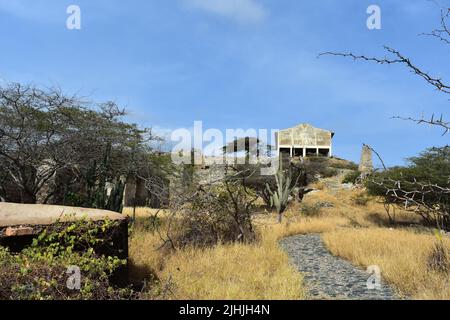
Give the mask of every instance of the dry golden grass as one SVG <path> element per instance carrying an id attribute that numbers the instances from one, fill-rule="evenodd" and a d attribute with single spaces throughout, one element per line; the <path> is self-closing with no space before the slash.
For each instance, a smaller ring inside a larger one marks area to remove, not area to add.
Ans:
<path id="1" fill-rule="evenodd" d="M 144 207 L 137 207 L 135 213 L 136 217 L 149 217 L 154 215 L 158 212 L 158 215 L 164 215 L 165 211 L 162 209 L 155 209 Z M 125 207 L 122 212 L 122 214 L 132 217 L 133 215 L 133 208 L 131 207 Z"/>
<path id="2" fill-rule="evenodd" d="M 148 230 L 139 223 L 134 230 L 129 243 L 129 250 L 131 266 L 131 274 L 135 281 L 141 280 L 149 274 L 154 273 L 159 277 L 163 284 L 173 283 L 172 291 L 174 295 L 168 298 L 183 299 L 263 299 L 302 299 L 306 296 L 302 288 L 302 276 L 289 264 L 287 255 L 279 248 L 276 240 L 283 235 L 279 232 L 262 231 L 260 235 L 260 241 L 254 244 L 240 244 L 220 245 L 208 249 L 188 248 L 174 252 L 169 252 L 165 250 L 157 250 L 162 242 L 157 234 Z M 146 209 L 137 216 L 146 217 Z"/>
<path id="3" fill-rule="evenodd" d="M 260 244 L 248 245 L 239 244 L 225 245 L 219 245 L 210 249 L 186 249 L 171 256 L 168 260 L 162 274 L 166 279 L 170 277 L 176 285 L 175 290 L 175 298 L 180 299 L 252 299 L 257 300 L 274 299 L 303 299 L 305 294 L 302 289 L 302 277 L 288 262 L 288 258 L 278 247 L 275 243 L 264 242 L 264 246 Z"/>
<path id="4" fill-rule="evenodd" d="M 435 240 L 433 235 L 419 234 L 409 229 L 400 229 L 392 230 L 387 227 L 389 223 L 383 204 L 372 198 L 364 205 L 358 205 L 356 199 L 362 195 L 362 190 L 329 190 L 322 184 L 319 191 L 306 195 L 303 203 L 312 206 L 321 202 L 332 203 L 333 207 L 321 208 L 317 216 L 307 217 L 299 205 L 291 207 L 286 213 L 282 224 L 278 224 L 276 215 L 260 214 L 254 220 L 259 236 L 259 242 L 252 244 L 241 244 L 221 245 L 207 249 L 188 248 L 174 252 L 156 250 L 161 244 L 160 237 L 143 225 L 137 225 L 130 240 L 130 259 L 132 263 L 132 274 L 138 279 L 153 272 L 165 283 L 172 282 L 174 295 L 169 298 L 182 299 L 304 299 L 306 294 L 302 286 L 302 276 L 289 263 L 287 255 L 279 248 L 278 242 L 281 238 L 297 234 L 323 233 L 325 242 L 333 253 L 347 259 L 360 266 L 377 265 L 381 267 L 383 276 L 397 288 L 400 293 L 419 299 L 450 299 L 448 276 L 428 271 L 426 267 L 426 260 Z M 396 214 L 397 221 L 405 225 L 419 221 L 414 215 L 398 210 Z M 136 216 L 144 220 L 154 214 L 155 210 L 138 207 Z M 132 210 L 127 209 L 125 214 L 132 215 Z M 161 216 L 164 225 L 164 212 Z"/>
<path id="5" fill-rule="evenodd" d="M 324 216 L 319 217 L 306 217 L 286 218 L 282 224 L 277 223 L 275 217 L 260 218 L 256 223 L 263 236 L 262 237 L 262 242 L 266 241 L 275 242 L 285 237 L 299 234 L 320 233 L 332 231 L 340 227 L 348 224 L 348 220 L 342 217 Z"/>
<path id="6" fill-rule="evenodd" d="M 324 190 L 326 188 L 325 183 L 321 181 L 318 181 L 310 185 L 310 187 L 316 190 Z"/>
<path id="7" fill-rule="evenodd" d="M 132 235 L 129 240 L 129 253 L 130 261 L 133 269 L 130 274 L 136 278 L 145 277 L 146 273 L 150 272 L 154 272 L 158 273 L 163 267 L 164 253 L 162 250 L 158 250 L 162 243 L 160 238 L 156 233 L 148 231 L 142 228 L 134 229 Z"/>
<path id="8" fill-rule="evenodd" d="M 313 205 L 319 202 L 328 202 L 333 204 L 334 206 L 330 208 L 325 208 L 321 209 L 322 217 L 331 217 L 335 218 L 339 217 L 347 220 L 347 226 L 366 227 L 385 226 L 389 225 L 389 220 L 383 204 L 380 199 L 374 198 L 370 198 L 366 205 L 358 205 L 356 199 L 365 195 L 365 191 L 359 189 L 351 190 L 344 189 L 332 192 L 326 188 L 323 189 L 306 195 L 303 202 L 307 205 Z M 397 209 L 395 217 L 398 224 L 408 224 L 419 222 L 419 217 L 403 210 Z"/>
<path id="9" fill-rule="evenodd" d="M 243 244 L 221 245 L 208 249 L 187 248 L 176 252 L 169 252 L 157 249 L 161 244 L 160 236 L 146 228 L 144 224 L 137 224 L 130 240 L 131 275 L 138 281 L 150 273 L 154 273 L 164 282 L 171 282 L 175 285 L 173 291 L 176 299 L 302 299 L 306 296 L 302 286 L 302 277 L 289 262 L 287 255 L 278 247 L 278 240 L 288 236 L 299 234 L 331 232 L 345 226 L 349 226 L 357 215 L 361 215 L 360 220 L 370 224 L 362 213 L 366 208 L 356 212 L 348 213 L 347 208 L 352 207 L 350 195 L 346 194 L 345 202 L 336 195 L 331 195 L 326 189 L 306 196 L 304 203 L 311 204 L 325 201 L 335 204 L 335 207 L 321 209 L 320 217 L 304 217 L 299 206 L 295 206 L 286 212 L 284 222 L 278 225 L 276 215 L 259 215 L 255 220 L 260 240 L 254 244 Z M 137 207 L 136 216 L 143 221 L 154 214 L 157 210 Z M 127 207 L 123 212 L 131 216 L 133 210 Z M 164 224 L 164 211 L 161 215 Z"/>
<path id="10" fill-rule="evenodd" d="M 435 235 L 416 233 L 410 230 L 402 230 L 382 228 L 364 228 L 362 229 L 344 229 L 327 233 L 323 235 L 324 242 L 333 254 L 347 259 L 360 266 L 378 265 L 381 269 L 383 277 L 395 286 L 401 294 L 417 299 L 450 299 L 450 282 L 449 275 L 436 272 L 430 272 L 427 268 L 427 259 L 436 241 Z M 445 242 L 450 251 L 450 242 L 447 238 Z"/>
<path id="11" fill-rule="evenodd" d="M 323 236 L 325 243 L 332 253 L 342 257 L 360 266 L 379 265 L 386 280 L 393 284 L 400 294 L 417 299 L 450 299 L 450 283 L 449 276 L 427 270 L 427 258 L 436 240 L 431 231 L 427 234 L 419 233 L 410 228 L 390 229 L 389 220 L 383 205 L 378 199 L 373 198 L 368 201 L 366 205 L 358 205 L 356 199 L 364 195 L 364 190 L 340 190 L 334 193 L 325 188 L 321 191 L 309 194 L 305 198 L 304 202 L 311 205 L 318 202 L 329 202 L 334 204 L 334 208 L 322 208 L 322 217 L 324 224 L 327 218 L 331 223 L 338 218 L 347 219 L 347 224 L 342 220 L 340 226 L 345 228 L 329 228 L 332 230 L 324 230 Z M 397 209 L 395 217 L 398 226 L 418 223 L 421 219 L 412 213 Z"/>

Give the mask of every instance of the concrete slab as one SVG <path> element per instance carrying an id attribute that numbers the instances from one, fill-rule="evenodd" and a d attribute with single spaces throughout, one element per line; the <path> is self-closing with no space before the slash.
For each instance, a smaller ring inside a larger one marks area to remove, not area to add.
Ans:
<path id="1" fill-rule="evenodd" d="M 116 221 L 119 220 L 125 220 L 126 216 L 112 211 L 104 210 L 53 205 L 27 204 L 21 204 L 0 202 L 0 228 L 12 226 L 25 226 L 50 225 L 58 221 L 63 222 L 71 222 L 81 220 L 84 218 L 94 221 L 99 221 L 107 219 Z"/>
<path id="2" fill-rule="evenodd" d="M 106 210 L 73 207 L 53 205 L 25 204 L 10 203 L 0 202 L 0 246 L 7 247 L 13 252 L 20 252 L 26 247 L 32 244 L 33 239 L 44 230 L 48 227 L 61 227 L 57 222 L 64 224 L 85 219 L 93 221 L 102 221 L 108 219 L 118 222 L 106 244 L 101 244 L 95 249 L 97 253 L 109 256 L 116 256 L 120 259 L 128 259 L 128 216 Z M 120 286 L 126 286 L 128 283 L 128 266 L 126 265 L 116 270 L 111 279 L 116 284 Z"/>

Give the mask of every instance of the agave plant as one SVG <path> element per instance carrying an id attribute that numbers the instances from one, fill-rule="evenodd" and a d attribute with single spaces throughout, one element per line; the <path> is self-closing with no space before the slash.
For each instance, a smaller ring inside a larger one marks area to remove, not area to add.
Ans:
<path id="1" fill-rule="evenodd" d="M 271 190 L 269 184 L 266 184 L 267 191 L 270 195 L 270 203 L 272 207 L 275 207 L 278 213 L 278 220 L 281 224 L 283 214 L 287 207 L 289 202 L 289 197 L 294 189 L 297 183 L 292 184 L 292 174 L 290 170 L 286 171 L 282 169 L 281 165 L 275 176 L 276 185 L 275 190 Z"/>

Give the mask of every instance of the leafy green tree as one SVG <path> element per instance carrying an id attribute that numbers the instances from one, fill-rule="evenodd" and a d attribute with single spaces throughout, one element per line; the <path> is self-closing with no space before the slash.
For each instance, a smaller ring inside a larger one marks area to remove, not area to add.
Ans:
<path id="1" fill-rule="evenodd" d="M 366 180 L 366 185 L 370 194 L 384 197 L 387 203 L 401 206 L 403 208 L 419 214 L 426 222 L 433 223 L 437 223 L 442 227 L 446 228 L 450 227 L 450 146 L 430 148 L 416 157 L 408 158 L 409 162 L 407 166 L 390 168 L 385 171 L 373 174 L 371 178 Z"/>
<path id="2" fill-rule="evenodd" d="M 47 202 L 103 208 L 119 208 L 111 204 L 121 202 L 117 192 L 127 177 L 137 175 L 141 167 L 145 165 L 151 151 L 150 143 L 154 138 L 149 129 L 141 130 L 135 125 L 122 121 L 125 112 L 112 102 L 98 104 L 86 102 L 74 96 L 65 95 L 59 89 L 43 89 L 14 83 L 0 89 L 0 166 L 2 185 L 0 189 L 0 197 L 7 201 L 15 201 L 25 203 Z M 105 191 L 107 183 L 115 185 L 114 199 L 105 198 Z M 11 195 L 11 190 L 16 191 L 19 197 Z"/>

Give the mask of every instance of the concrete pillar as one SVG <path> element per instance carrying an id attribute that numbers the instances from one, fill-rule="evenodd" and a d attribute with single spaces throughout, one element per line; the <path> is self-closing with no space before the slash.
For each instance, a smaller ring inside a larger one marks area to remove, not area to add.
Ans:
<path id="1" fill-rule="evenodd" d="M 290 147 L 290 156 L 292 159 L 293 155 L 293 147 Z"/>
<path id="2" fill-rule="evenodd" d="M 303 156 L 304 157 L 306 157 L 306 148 L 302 148 Z"/>
<path id="3" fill-rule="evenodd" d="M 316 148 L 316 155 L 319 156 L 319 148 Z"/>

